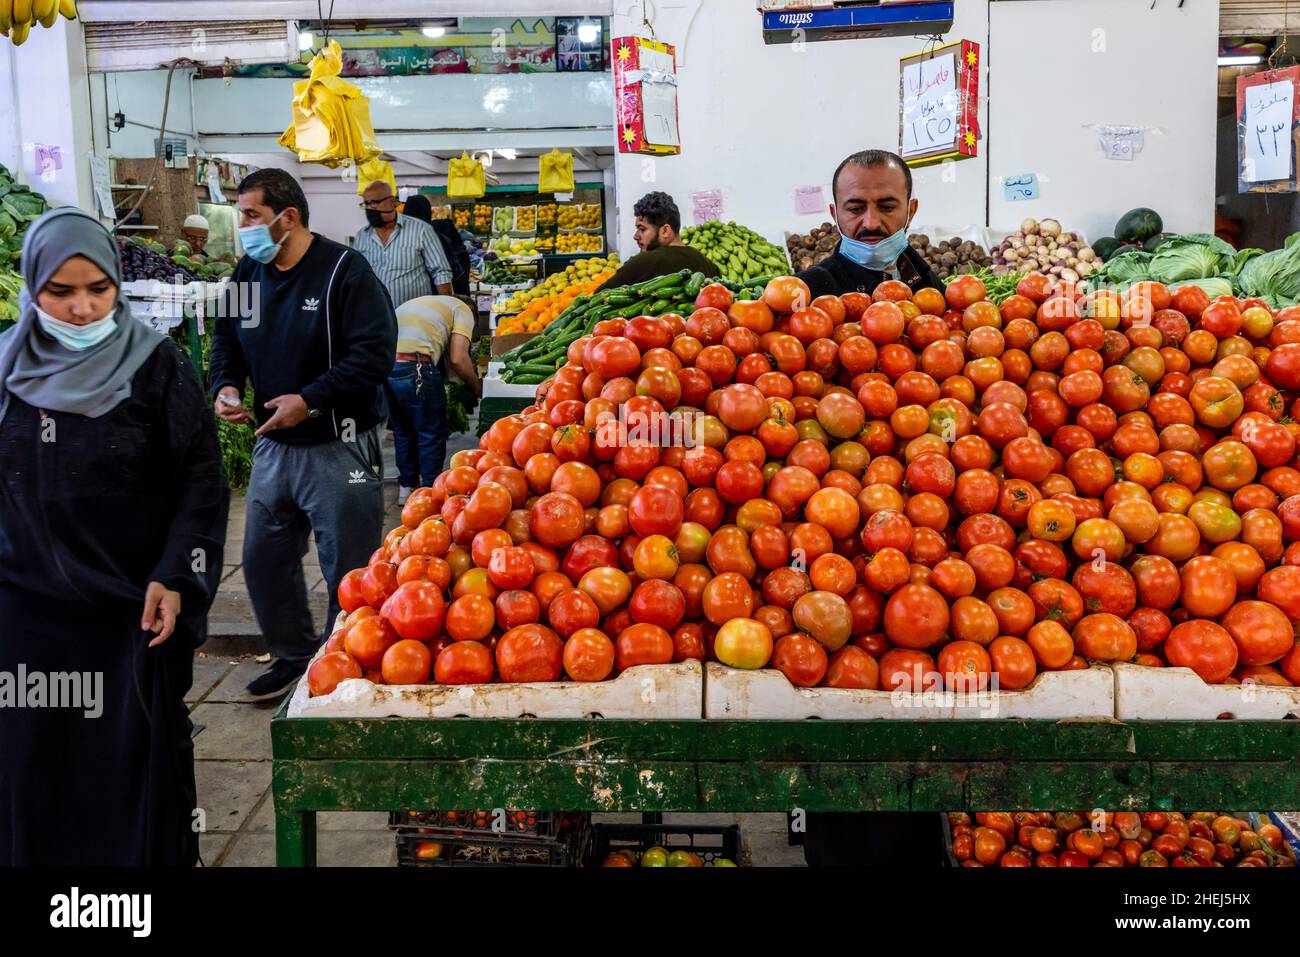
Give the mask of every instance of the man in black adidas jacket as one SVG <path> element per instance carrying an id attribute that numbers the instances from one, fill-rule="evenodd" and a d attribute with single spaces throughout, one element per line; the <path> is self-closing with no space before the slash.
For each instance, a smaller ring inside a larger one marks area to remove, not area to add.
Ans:
<path id="1" fill-rule="evenodd" d="M 345 572 L 364 565 L 381 542 L 383 507 L 379 428 L 387 413 L 382 391 L 396 348 L 396 321 L 389 295 L 364 258 L 346 247 L 309 231 L 307 202 L 298 183 L 282 169 L 264 169 L 251 174 L 239 185 L 240 235 L 244 249 L 213 331 L 210 380 L 217 414 L 232 424 L 256 423 L 256 442 L 246 504 L 243 571 L 258 623 L 277 661 L 248 687 L 259 698 L 279 694 L 296 681 L 338 615 L 337 587 Z M 313 625 L 301 563 L 313 531 L 329 601 L 328 616 L 322 627 Z M 243 391 L 250 379 L 255 397 L 252 417 L 242 407 Z"/>

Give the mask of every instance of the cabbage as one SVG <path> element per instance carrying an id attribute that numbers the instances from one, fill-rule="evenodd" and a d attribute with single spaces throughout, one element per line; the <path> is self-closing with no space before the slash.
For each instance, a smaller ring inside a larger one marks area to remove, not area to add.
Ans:
<path id="1" fill-rule="evenodd" d="M 1152 254 L 1141 251 L 1132 251 L 1115 256 L 1106 262 L 1100 270 L 1089 275 L 1089 282 L 1093 290 L 1105 284 L 1125 284 L 1150 278 L 1149 265 L 1153 258 Z"/>
<path id="2" fill-rule="evenodd" d="M 1205 291 L 1211 300 L 1221 296 L 1233 296 L 1233 287 L 1231 282 L 1227 277 L 1218 276 L 1194 279 L 1178 283 L 1170 287 L 1171 292 L 1185 286 L 1196 286 Z"/>
<path id="3" fill-rule="evenodd" d="M 1238 276 L 1238 282 L 1246 296 L 1262 298 L 1273 308 L 1280 308 L 1300 301 L 1300 243 L 1293 243 L 1294 236 L 1288 239 L 1285 248 L 1256 256 L 1245 263 Z"/>
<path id="4" fill-rule="evenodd" d="M 1218 274 L 1223 257 L 1209 245 L 1184 236 L 1176 236 L 1164 243 L 1152 257 L 1149 267 L 1151 278 L 1167 284 L 1186 280 L 1208 278 Z"/>

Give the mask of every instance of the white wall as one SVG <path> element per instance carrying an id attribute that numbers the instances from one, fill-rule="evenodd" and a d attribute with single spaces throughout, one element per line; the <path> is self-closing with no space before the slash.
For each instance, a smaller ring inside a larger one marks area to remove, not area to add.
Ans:
<path id="1" fill-rule="evenodd" d="M 1214 2 L 1151 3 L 1128 0 L 1091 0 L 1087 3 L 1064 3 L 1052 0 L 991 3 L 991 119 L 989 127 L 991 227 L 1014 226 L 1027 216 L 1059 218 L 1067 229 L 1081 229 L 1090 240 L 1112 234 L 1116 218 L 1129 209 L 1143 205 L 1157 210 L 1169 232 L 1212 232 L 1215 194 L 1218 12 Z M 1106 160 L 1091 124 L 1146 126 L 1143 151 L 1130 162 Z M 1042 196 L 1035 201 L 1005 202 L 997 177 L 1036 171 Z"/>
<path id="2" fill-rule="evenodd" d="M 820 184 L 829 203 L 831 174 L 842 158 L 865 148 L 899 149 L 899 57 L 921 51 L 924 41 L 909 37 L 807 43 L 801 50 L 791 45 L 764 45 L 754 0 L 686 0 L 681 9 L 662 8 L 654 21 L 656 36 L 678 47 L 680 156 L 653 160 L 634 154 L 619 154 L 620 253 L 634 253 L 632 206 L 642 194 L 659 188 L 675 197 L 686 225 L 692 224 L 691 192 L 714 188 L 723 189 L 725 219 L 743 223 L 782 245 L 784 230 L 806 231 L 829 218 L 829 214 L 796 215 L 793 189 Z M 951 224 L 984 222 L 987 142 L 980 143 L 980 155 L 947 166 L 915 170 L 915 193 L 919 197 L 918 222 Z M 959 0 L 950 40 L 964 38 L 986 43 L 988 0 Z M 614 37 L 640 33 L 639 4 L 633 16 L 616 15 L 611 28 Z M 981 125 L 987 112 L 980 106 Z"/>
<path id="3" fill-rule="evenodd" d="M 141 158 L 154 157 L 166 90 L 167 70 L 91 74 L 89 81 L 93 91 L 95 134 L 97 143 L 105 145 L 107 156 Z M 190 88 L 194 71 L 179 68 L 174 72 L 167 107 L 167 138 L 185 139 L 192 150 L 197 146 Z M 129 123 L 116 132 L 110 128 L 110 117 L 120 109 Z"/>
<path id="4" fill-rule="evenodd" d="M 24 45 L 15 48 L 6 38 L 0 38 L 0 161 L 14 173 L 17 179 L 44 194 L 51 205 L 75 205 L 94 210 L 89 161 L 91 148 L 90 99 L 81 47 L 82 39 L 81 24 L 60 19 L 52 28 L 34 27 Z M 61 147 L 62 168 L 43 179 L 37 172 L 37 155 L 33 143 Z"/>
<path id="5" fill-rule="evenodd" d="M 914 171 L 918 225 L 1011 227 L 1027 216 L 1054 216 L 1092 238 L 1110 233 L 1118 215 L 1143 204 L 1160 210 L 1170 231 L 1210 230 L 1214 207 L 1217 9 L 1215 2 L 1159 3 L 1153 11 L 1149 0 L 1021 1 L 959 0 L 953 28 L 944 40 L 971 39 L 982 45 L 979 157 Z M 898 150 L 898 57 L 922 50 L 923 41 L 909 37 L 807 43 L 802 53 L 787 45 L 763 45 L 754 0 L 677 0 L 681 7 L 662 5 L 653 23 L 659 38 L 677 45 L 682 155 L 654 160 L 634 154 L 618 154 L 620 252 L 633 253 L 631 205 L 644 193 L 659 188 L 675 196 L 686 224 L 692 223 L 691 191 L 722 188 L 725 218 L 746 224 L 778 243 L 786 230 L 806 231 L 829 217 L 794 214 L 793 188 L 821 184 L 829 201 L 829 177 L 842 157 L 869 146 Z M 1131 164 L 1103 160 L 1091 123 L 1149 125 L 1144 153 Z M 1044 180 L 1038 202 L 1004 203 L 999 177 L 1034 171 Z M 639 4 L 631 13 L 621 6 L 611 28 L 614 36 L 640 33 Z M 1093 54 L 1094 30 L 1103 30 L 1107 52 Z"/>

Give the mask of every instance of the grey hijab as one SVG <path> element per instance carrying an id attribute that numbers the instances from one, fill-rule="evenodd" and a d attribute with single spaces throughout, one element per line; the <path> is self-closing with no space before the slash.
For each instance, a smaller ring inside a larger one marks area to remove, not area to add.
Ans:
<path id="1" fill-rule="evenodd" d="M 51 210 L 35 221 L 25 235 L 20 264 L 26 285 L 20 295 L 20 318 L 17 324 L 0 337 L 0 422 L 4 417 L 14 396 L 40 409 L 99 418 L 128 398 L 135 373 L 166 337 L 133 318 L 122 285 L 118 246 L 111 233 L 96 219 L 73 206 Z M 43 332 L 37 320 L 34 297 L 67 260 L 79 254 L 101 268 L 118 287 L 115 331 L 103 341 L 84 351 L 70 350 Z"/>

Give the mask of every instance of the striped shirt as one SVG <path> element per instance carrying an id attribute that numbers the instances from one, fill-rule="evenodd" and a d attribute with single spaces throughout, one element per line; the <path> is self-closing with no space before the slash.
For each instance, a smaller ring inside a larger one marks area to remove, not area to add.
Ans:
<path id="1" fill-rule="evenodd" d="M 440 240 L 430 225 L 400 214 L 386 244 L 382 242 L 372 225 L 362 228 L 353 241 L 353 248 L 365 258 L 388 291 L 394 308 L 413 298 L 435 294 L 435 284 L 451 284 L 452 273 Z"/>
<path id="2" fill-rule="evenodd" d="M 416 353 L 428 356 L 435 362 L 440 361 L 452 334 L 463 335 L 468 341 L 473 339 L 475 323 L 474 314 L 467 305 L 454 297 L 444 296 L 430 296 L 409 300 L 397 308 L 398 339 L 397 353 Z"/>

